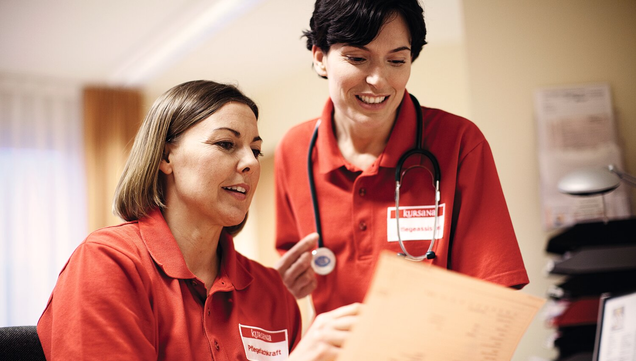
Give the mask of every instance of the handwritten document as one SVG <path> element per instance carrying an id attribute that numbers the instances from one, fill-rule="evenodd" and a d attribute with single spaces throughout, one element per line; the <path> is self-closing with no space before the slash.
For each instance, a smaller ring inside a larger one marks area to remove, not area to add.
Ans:
<path id="1" fill-rule="evenodd" d="M 381 255 L 373 281 L 365 300 L 365 307 L 350 337 L 344 345 L 339 361 L 371 360 L 402 361 L 509 361 L 526 329 L 544 303 L 544 299 L 436 267 L 406 260 L 386 251 Z"/>

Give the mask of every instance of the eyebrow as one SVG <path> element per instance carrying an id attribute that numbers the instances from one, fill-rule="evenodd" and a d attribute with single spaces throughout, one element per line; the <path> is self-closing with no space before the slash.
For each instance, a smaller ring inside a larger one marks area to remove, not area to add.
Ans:
<path id="1" fill-rule="evenodd" d="M 215 131 L 220 130 L 225 130 L 229 131 L 234 134 L 237 138 L 240 138 L 241 134 L 240 132 L 234 129 L 226 127 L 222 127 L 214 129 Z M 262 138 L 259 136 L 257 136 L 253 138 L 252 142 L 261 141 L 262 141 Z"/>
<path id="2" fill-rule="evenodd" d="M 410 52 L 412 50 L 407 46 L 403 46 L 391 50 L 388 52 L 393 53 L 395 53 L 400 52 L 406 50 Z M 367 51 L 371 51 L 365 46 L 351 45 L 347 45 L 349 46 L 361 49 Z"/>

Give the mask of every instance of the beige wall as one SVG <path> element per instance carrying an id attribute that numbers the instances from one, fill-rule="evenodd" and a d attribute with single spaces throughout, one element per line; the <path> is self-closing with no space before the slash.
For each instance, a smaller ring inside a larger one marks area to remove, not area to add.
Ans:
<path id="1" fill-rule="evenodd" d="M 524 292 L 544 297 L 546 288 L 557 279 L 544 277 L 543 270 L 548 260 L 544 250 L 549 234 L 542 230 L 538 181 L 539 177 L 536 150 L 535 122 L 533 116 L 533 91 L 539 87 L 555 85 L 609 82 L 612 92 L 620 139 L 623 143 L 627 170 L 633 174 L 636 170 L 636 63 L 636 1 L 610 0 L 516 0 L 464 0 L 467 58 L 472 118 L 485 133 L 493 149 L 500 175 L 531 282 Z M 549 332 L 543 325 L 541 314 L 526 334 L 515 355 L 514 361 L 528 360 L 531 355 L 547 357 L 554 355 L 543 347 Z"/>

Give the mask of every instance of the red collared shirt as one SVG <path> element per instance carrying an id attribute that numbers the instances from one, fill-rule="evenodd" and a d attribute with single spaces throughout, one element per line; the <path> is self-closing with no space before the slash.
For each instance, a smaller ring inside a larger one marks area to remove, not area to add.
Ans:
<path id="1" fill-rule="evenodd" d="M 318 314 L 349 303 L 363 301 L 380 251 L 402 252 L 399 245 L 389 233 L 397 228 L 391 217 L 390 207 L 395 207 L 395 172 L 398 159 L 415 145 L 417 121 L 413 103 L 406 92 L 396 122 L 384 151 L 368 169 L 362 170 L 348 163 L 341 155 L 333 131 L 333 103 L 329 99 L 323 110 L 313 157 L 313 167 L 325 246 L 336 254 L 336 268 L 328 276 L 318 276 L 318 287 L 311 296 Z M 424 148 L 436 155 L 441 171 L 440 230 L 442 237 L 436 241 L 434 249 L 438 257 L 428 262 L 446 268 L 449 245 L 452 241 L 452 270 L 507 286 L 522 286 L 529 283 L 489 145 L 479 129 L 470 121 L 440 110 L 422 107 Z M 316 230 L 307 171 L 307 154 L 316 119 L 297 125 L 289 131 L 279 145 L 275 155 L 277 233 L 276 248 L 282 253 L 291 248 L 299 239 Z M 399 207 L 418 206 L 412 214 L 429 210 L 434 203 L 434 190 L 429 172 L 416 167 L 403 179 Z M 430 237 L 405 242 L 407 250 L 415 256 L 423 255 L 429 247 Z M 416 223 L 410 225 L 401 217 L 401 226 L 411 227 L 400 234 L 405 235 L 421 226 Z M 426 280 L 414 280 L 414 285 L 425 284 Z"/>
<path id="2" fill-rule="evenodd" d="M 223 233 L 219 244 L 221 255 L 221 270 L 208 293 L 204 284 L 191 273 L 160 211 L 155 209 L 147 218 L 115 226 L 104 228 L 93 233 L 77 248 L 62 271 L 48 304 L 38 323 L 38 332 L 47 360 L 247 360 L 249 355 L 251 360 L 282 360 L 301 339 L 301 319 L 296 302 L 283 284 L 278 273 L 244 257 L 235 251 L 231 236 Z"/>

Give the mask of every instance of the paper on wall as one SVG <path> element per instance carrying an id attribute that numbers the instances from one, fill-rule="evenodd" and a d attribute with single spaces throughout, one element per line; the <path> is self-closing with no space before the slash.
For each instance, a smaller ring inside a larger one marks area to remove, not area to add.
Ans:
<path id="1" fill-rule="evenodd" d="M 558 193 L 557 186 L 559 180 L 567 174 L 578 169 L 597 166 L 601 167 L 613 164 L 622 169 L 623 160 L 616 129 L 612 106 L 609 84 L 591 84 L 589 85 L 555 87 L 539 89 L 535 93 L 535 109 L 537 124 L 541 195 L 544 229 L 549 230 L 572 225 L 578 222 L 603 219 L 605 215 L 609 218 L 624 218 L 630 216 L 629 194 L 625 186 L 621 186 L 616 190 L 603 196 L 579 197 Z"/>

